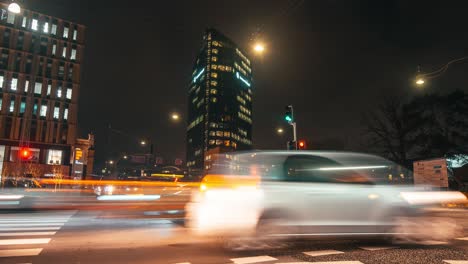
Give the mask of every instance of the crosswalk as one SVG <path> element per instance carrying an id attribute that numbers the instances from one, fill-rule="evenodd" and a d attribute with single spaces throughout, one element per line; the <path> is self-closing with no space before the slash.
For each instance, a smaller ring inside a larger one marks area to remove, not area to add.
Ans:
<path id="1" fill-rule="evenodd" d="M 29 257 L 37 256 L 42 252 L 44 247 L 49 244 L 53 237 L 70 219 L 77 211 L 56 211 L 54 212 L 28 213 L 18 213 L 0 214 L 0 263 L 2 258 Z"/>

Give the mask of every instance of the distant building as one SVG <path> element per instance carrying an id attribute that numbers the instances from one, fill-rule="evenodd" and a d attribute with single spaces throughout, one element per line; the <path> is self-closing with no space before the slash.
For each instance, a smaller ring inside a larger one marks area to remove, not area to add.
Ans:
<path id="1" fill-rule="evenodd" d="M 20 14 L 14 14 L 7 11 L 7 3 L 0 3 L 0 176 L 11 176 L 15 177 L 26 175 L 37 177 L 50 177 L 58 173 L 69 176 L 73 174 L 72 169 L 77 160 L 74 156 L 77 142 L 77 106 L 84 46 L 85 27 L 79 24 L 29 10 L 22 9 Z M 78 146 L 83 142 L 78 141 Z"/>
<path id="2" fill-rule="evenodd" d="M 206 168 L 205 161 L 208 151 L 216 148 L 221 149 L 225 152 L 240 150 L 247 150 L 252 148 L 252 105 L 253 87 L 251 62 L 246 53 L 242 51 L 234 42 L 215 29 L 207 29 L 204 35 L 201 48 L 194 65 L 188 92 L 188 114 L 187 141 L 187 166 L 191 175 L 201 175 Z"/>

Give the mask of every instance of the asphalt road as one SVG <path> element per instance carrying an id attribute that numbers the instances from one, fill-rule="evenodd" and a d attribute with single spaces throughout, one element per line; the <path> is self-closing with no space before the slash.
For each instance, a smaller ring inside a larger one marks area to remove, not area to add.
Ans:
<path id="1" fill-rule="evenodd" d="M 468 211 L 460 210 L 443 210 L 435 213 L 450 216 L 465 227 L 465 236 L 462 236 L 448 244 L 440 244 L 434 241 L 427 245 L 394 245 L 378 241 L 354 240 L 330 240 L 324 241 L 312 240 L 287 243 L 286 248 L 271 250 L 230 251 L 220 248 L 216 243 L 192 237 L 184 227 L 180 210 L 161 210 L 154 208 L 149 211 L 139 210 L 130 211 L 126 208 L 125 210 L 105 210 L 27 211 L 6 212 L 0 213 L 0 263 L 32 263 L 36 264 L 67 263 L 170 263 L 212 264 L 243 263 L 334 263 L 352 264 L 365 263 L 453 263 L 459 264 L 468 263 Z"/>

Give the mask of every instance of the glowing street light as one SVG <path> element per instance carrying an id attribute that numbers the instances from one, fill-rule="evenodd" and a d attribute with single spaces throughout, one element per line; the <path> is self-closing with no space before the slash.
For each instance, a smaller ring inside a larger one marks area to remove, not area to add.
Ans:
<path id="1" fill-rule="evenodd" d="M 128 157 L 129 156 L 125 155 L 124 154 L 123 159 L 127 160 L 125 159 L 128 159 Z"/>
<path id="2" fill-rule="evenodd" d="M 114 164 L 114 162 L 115 161 L 111 160 L 110 159 L 109 164 L 113 165 L 111 164 Z"/>
<path id="3" fill-rule="evenodd" d="M 425 82 L 425 80 L 421 78 L 418 78 L 415 83 L 420 86 L 424 84 Z"/>
<path id="4" fill-rule="evenodd" d="M 21 8 L 20 8 L 19 4 L 15 3 L 17 2 L 12 1 L 9 5 L 8 7 L 8 11 L 15 14 L 19 14 L 21 12 Z"/>
<path id="5" fill-rule="evenodd" d="M 175 121 L 178 121 L 180 119 L 180 115 L 177 113 L 172 113 L 171 115 L 171 119 Z"/>
<path id="6" fill-rule="evenodd" d="M 256 53 L 260 54 L 264 52 L 265 48 L 265 46 L 261 43 L 257 43 L 253 46 L 255 47 L 253 48 Z"/>
<path id="7" fill-rule="evenodd" d="M 278 128 L 277 131 L 278 134 L 283 134 L 284 132 L 283 128 Z"/>
<path id="8" fill-rule="evenodd" d="M 141 140 L 140 144 L 143 146 L 144 146 L 148 143 L 144 140 Z"/>

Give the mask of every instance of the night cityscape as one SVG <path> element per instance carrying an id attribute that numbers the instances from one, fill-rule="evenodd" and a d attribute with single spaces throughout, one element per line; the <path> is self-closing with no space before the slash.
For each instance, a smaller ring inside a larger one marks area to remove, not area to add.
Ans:
<path id="1" fill-rule="evenodd" d="M 468 263 L 468 81 L 466 74 L 468 60 L 465 15 L 468 3 L 457 1 L 284 0 L 280 1 L 145 1 L 132 3 L 121 1 L 0 0 L 0 263 L 105 263 L 230 264 L 267 263 L 275 264 Z"/>

